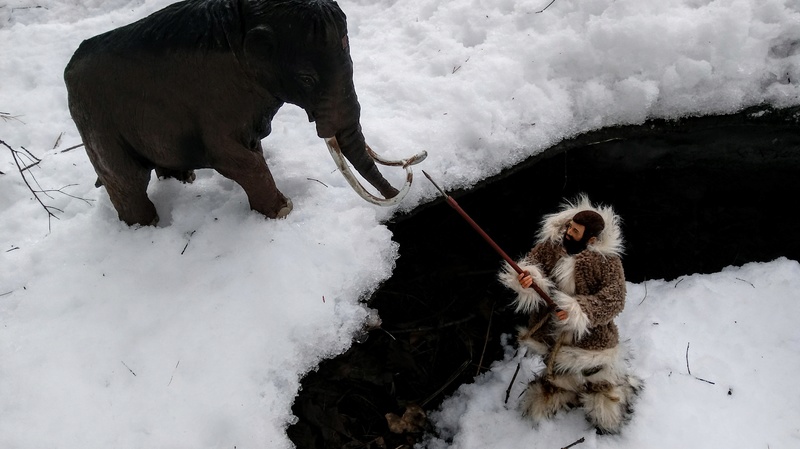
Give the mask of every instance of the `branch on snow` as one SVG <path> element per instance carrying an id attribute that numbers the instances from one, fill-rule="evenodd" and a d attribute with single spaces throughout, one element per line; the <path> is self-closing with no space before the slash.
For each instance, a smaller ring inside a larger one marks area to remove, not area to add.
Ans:
<path id="1" fill-rule="evenodd" d="M 19 122 L 25 124 L 18 118 L 21 116 L 16 115 L 16 116 L 6 112 L 0 112 L 0 119 L 1 119 L 7 122 L 8 121 L 15 120 Z"/>
<path id="2" fill-rule="evenodd" d="M 56 189 L 43 189 L 35 177 L 30 169 L 38 165 L 42 161 L 22 146 L 22 151 L 14 149 L 4 141 L 0 140 L 0 144 L 6 147 L 11 153 L 18 170 L 25 184 L 48 215 L 48 231 L 50 228 L 52 218 L 59 219 L 55 212 L 64 212 L 61 209 L 45 204 L 40 195 L 44 195 L 48 198 L 53 199 L 50 193 L 59 193 L 66 196 L 86 202 L 87 204 L 91 204 L 90 200 L 72 195 L 63 191 L 68 187 L 74 186 L 77 184 L 72 184 Z M 33 183 L 38 188 L 33 188 Z"/>
<path id="3" fill-rule="evenodd" d="M 536 12 L 537 14 L 540 13 L 544 12 L 547 9 L 556 1 L 554 0 L 553 0 L 541 10 Z"/>
<path id="4" fill-rule="evenodd" d="M 584 442 L 585 440 L 585 438 L 583 437 L 581 438 L 569 445 L 561 449 L 568 449 L 579 444 Z"/>
<path id="5" fill-rule="evenodd" d="M 686 355 L 686 360 L 687 370 L 689 375 L 692 375 L 691 372 L 689 365 L 689 352 L 690 342 L 687 342 Z M 691 376 L 698 380 L 715 386 L 715 382 L 710 381 L 696 376 Z"/>

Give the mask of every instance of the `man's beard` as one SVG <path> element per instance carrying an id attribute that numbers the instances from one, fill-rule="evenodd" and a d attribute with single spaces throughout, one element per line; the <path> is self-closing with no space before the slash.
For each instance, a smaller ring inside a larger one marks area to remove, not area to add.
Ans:
<path id="1" fill-rule="evenodd" d="M 577 254 L 581 252 L 586 249 L 587 245 L 587 239 L 584 238 L 579 241 L 576 241 L 568 238 L 566 232 L 562 239 L 562 243 L 568 254 L 573 255 Z"/>

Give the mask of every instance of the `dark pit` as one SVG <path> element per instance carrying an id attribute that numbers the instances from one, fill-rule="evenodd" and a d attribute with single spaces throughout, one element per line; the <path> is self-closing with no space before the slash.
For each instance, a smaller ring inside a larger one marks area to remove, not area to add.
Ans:
<path id="1" fill-rule="evenodd" d="M 531 247 L 541 216 L 556 210 L 561 200 L 585 191 L 593 201 L 613 205 L 623 221 L 626 251 L 623 261 L 628 282 L 639 283 L 654 279 L 673 279 L 687 274 L 717 272 L 728 266 L 771 261 L 782 256 L 800 261 L 800 240 L 797 229 L 800 164 L 800 108 L 782 109 L 756 108 L 732 115 L 689 118 L 604 129 L 575 137 L 468 191 L 450 192 L 460 206 L 515 260 Z M 419 406 L 426 411 L 435 410 L 443 399 L 502 357 L 500 338 L 525 321 L 508 307 L 512 295 L 495 281 L 501 258 L 453 209 L 440 199 L 388 224 L 401 248 L 394 275 L 371 297 L 370 306 L 378 311 L 383 323 L 341 356 L 322 362 L 318 370 L 306 375 L 292 411 L 299 419 L 287 432 L 297 448 L 406 448 L 420 441 L 424 425 L 391 430 L 386 415 L 401 417 L 409 407 Z M 416 182 L 428 182 L 418 174 Z"/>

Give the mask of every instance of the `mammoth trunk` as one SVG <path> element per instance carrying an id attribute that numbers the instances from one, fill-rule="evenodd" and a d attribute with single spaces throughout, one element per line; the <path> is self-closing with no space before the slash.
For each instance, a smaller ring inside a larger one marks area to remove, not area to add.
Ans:
<path id="1" fill-rule="evenodd" d="M 396 188 L 392 187 L 379 171 L 374 160 L 368 152 L 365 140 L 359 125 L 354 126 L 356 127 L 341 131 L 336 133 L 335 138 L 342 153 L 364 179 L 366 180 L 379 191 L 384 198 L 388 199 L 397 196 L 398 192 Z"/>

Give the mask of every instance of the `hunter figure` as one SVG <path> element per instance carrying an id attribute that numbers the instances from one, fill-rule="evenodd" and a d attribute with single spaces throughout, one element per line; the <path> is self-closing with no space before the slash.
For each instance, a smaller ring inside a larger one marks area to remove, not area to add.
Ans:
<path id="1" fill-rule="evenodd" d="M 613 320 L 624 308 L 626 291 L 624 273 L 620 257 L 623 250 L 620 219 L 609 206 L 592 206 L 587 196 L 581 195 L 574 204 L 567 202 L 561 205 L 560 211 L 544 217 L 534 248 L 517 264 L 524 272 L 518 275 L 508 264 L 499 275 L 500 282 L 516 292 L 516 311 L 530 314 L 529 327 L 520 329 L 518 340 L 521 346 L 543 357 L 545 366 L 528 385 L 521 399 L 522 412 L 536 422 L 553 416 L 560 410 L 581 406 L 599 434 L 618 432 L 631 415 L 633 400 L 642 387 L 642 380 L 628 373 L 627 362 L 620 351 L 618 330 Z M 533 282 L 555 302 L 557 309 L 555 314 L 531 286 Z"/>

